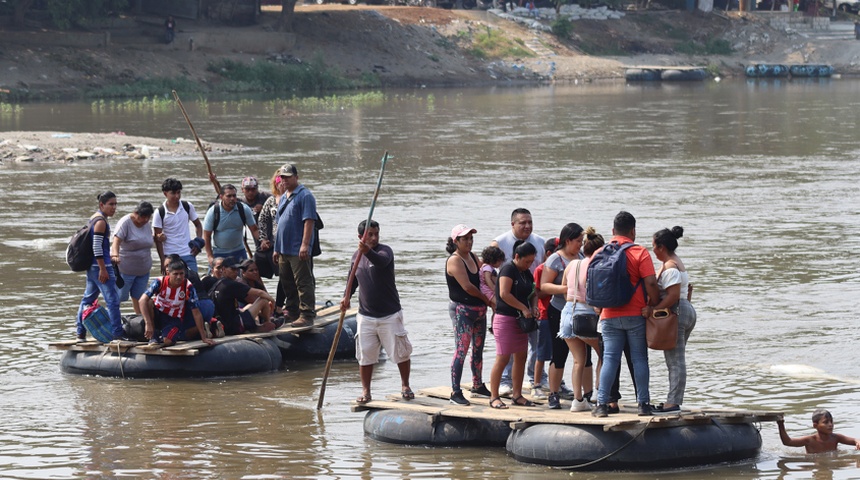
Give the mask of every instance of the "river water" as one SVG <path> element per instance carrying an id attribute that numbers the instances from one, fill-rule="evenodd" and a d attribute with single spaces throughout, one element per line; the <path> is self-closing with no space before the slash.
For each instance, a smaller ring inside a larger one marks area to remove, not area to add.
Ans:
<path id="1" fill-rule="evenodd" d="M 835 80 L 808 82 L 731 82 L 684 85 L 597 85 L 512 89 L 390 91 L 352 106 L 326 108 L 253 100 L 185 103 L 203 139 L 245 145 L 253 150 L 212 156 L 213 166 L 223 183 L 252 174 L 265 179 L 283 162 L 297 163 L 301 180 L 315 193 L 326 227 L 322 234 L 323 255 L 317 260 L 318 299 L 338 299 L 355 241 L 355 225 L 366 215 L 383 151 L 392 153 L 376 212 L 382 239 L 396 251 L 397 278 L 414 351 L 412 387 L 446 386 L 453 347 L 443 276 L 444 242 L 453 224 L 464 222 L 477 228 L 476 251 L 509 228 L 509 211 L 520 206 L 532 210 L 536 233 L 554 237 L 571 220 L 609 235 L 614 214 L 623 208 L 638 217 L 638 241 L 649 246 L 652 232 L 679 224 L 687 230 L 678 252 L 691 272 L 698 323 L 688 346 L 689 378 L 685 404 L 692 407 L 731 407 L 784 411 L 791 435 L 810 434 L 812 409 L 823 406 L 833 411 L 837 432 L 860 437 L 860 354 L 855 306 L 860 293 L 860 195 L 856 186 L 860 165 L 857 141 L 860 82 Z M 355 362 L 335 363 L 321 414 L 315 410 L 323 364 L 289 364 L 283 372 L 237 378 L 173 380 L 124 380 L 65 375 L 58 370 L 60 353 L 47 349 L 48 342 L 73 338 L 73 319 L 84 284 L 82 275 L 69 272 L 62 259 L 67 236 L 96 208 L 95 193 L 109 187 L 119 195 L 117 220 L 140 200 L 161 201 L 160 182 L 169 175 L 183 179 L 185 199 L 207 205 L 211 192 L 202 160 L 195 157 L 2 166 L 0 181 L 7 193 L 0 207 L 0 478 L 158 477 L 163 478 L 569 478 L 570 474 L 516 462 L 500 448 L 419 448 L 383 444 L 363 437 L 362 415 L 348 409 L 360 390 Z M 20 113 L 0 114 L 0 130 L 46 130 L 76 133 L 122 131 L 135 135 L 169 138 L 190 136 L 177 109 L 100 110 L 87 103 L 27 104 Z M 754 462 L 664 473 L 665 478 L 858 478 L 860 456 L 843 445 L 840 455 L 812 458 L 781 444 L 774 424 L 764 424 L 762 454 Z M 400 391 L 395 365 L 378 366 L 373 385 L 377 398 Z M 662 355 L 651 352 L 653 402 L 663 401 L 667 385 Z M 654 474 L 576 473 L 573 478 L 654 478 Z M 494 350 L 491 341 L 485 353 L 487 380 Z M 627 378 L 621 392 L 632 397 Z"/>

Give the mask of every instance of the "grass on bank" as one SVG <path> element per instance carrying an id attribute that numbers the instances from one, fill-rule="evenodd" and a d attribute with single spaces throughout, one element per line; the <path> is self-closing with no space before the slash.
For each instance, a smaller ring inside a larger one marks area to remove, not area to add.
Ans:
<path id="1" fill-rule="evenodd" d="M 487 27 L 485 31 L 480 31 L 474 34 L 471 39 L 472 45 L 465 50 L 473 56 L 479 59 L 506 58 L 517 57 L 515 58 L 533 57 L 534 53 L 529 50 L 524 46 L 522 41 L 513 40 L 507 37 L 498 30 Z"/>
<path id="2" fill-rule="evenodd" d="M 317 58 L 307 63 L 299 65 L 287 65 L 264 61 L 248 64 L 231 60 L 223 60 L 211 63 L 207 68 L 210 72 L 218 74 L 221 78 L 210 85 L 196 82 L 186 77 L 160 78 L 144 79 L 122 84 L 109 85 L 88 90 L 85 94 L 87 98 L 132 98 L 157 97 L 169 94 L 174 89 L 188 95 L 221 94 L 259 92 L 277 93 L 288 92 L 313 93 L 360 88 L 377 88 L 381 86 L 381 82 L 375 74 L 365 74 L 357 79 L 350 79 L 330 68 Z"/>

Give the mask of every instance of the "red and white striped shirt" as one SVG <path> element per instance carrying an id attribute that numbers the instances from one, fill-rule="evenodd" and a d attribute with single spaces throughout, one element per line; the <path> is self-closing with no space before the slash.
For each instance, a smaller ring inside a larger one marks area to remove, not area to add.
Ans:
<path id="1" fill-rule="evenodd" d="M 167 315 L 174 318 L 183 318 L 185 311 L 186 303 L 190 300 L 192 304 L 192 308 L 196 307 L 197 299 L 196 293 L 190 281 L 186 280 L 183 286 L 174 288 L 169 285 L 169 277 L 166 276 L 160 279 L 155 279 L 152 283 L 147 293 L 153 298 L 155 308 Z M 152 294 L 157 288 L 157 293 L 153 296 Z"/>

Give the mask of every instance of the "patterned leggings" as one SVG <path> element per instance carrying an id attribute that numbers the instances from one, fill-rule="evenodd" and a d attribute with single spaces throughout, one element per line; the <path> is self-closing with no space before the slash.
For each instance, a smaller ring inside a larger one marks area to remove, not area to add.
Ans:
<path id="1" fill-rule="evenodd" d="M 482 378 L 483 352 L 487 329 L 486 306 L 473 306 L 454 302 L 449 302 L 449 312 L 455 332 L 456 348 L 451 367 L 452 391 L 461 392 L 461 384 L 462 372 L 467 353 L 471 344 L 472 350 L 471 365 L 473 386 L 478 387 L 483 383 Z"/>

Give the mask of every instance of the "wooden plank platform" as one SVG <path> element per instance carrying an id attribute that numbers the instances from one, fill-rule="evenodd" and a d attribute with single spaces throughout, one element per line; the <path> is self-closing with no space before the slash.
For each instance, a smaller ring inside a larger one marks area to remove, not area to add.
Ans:
<path id="1" fill-rule="evenodd" d="M 682 71 L 699 70 L 706 69 L 706 66 L 665 66 L 667 65 L 659 66 L 645 66 L 634 65 L 630 66 L 626 66 L 625 68 L 632 69 L 655 70 L 661 71 L 668 70 L 677 70 Z"/>
<path id="2" fill-rule="evenodd" d="M 183 342 L 179 342 L 175 345 L 168 347 L 150 349 L 147 342 L 130 342 L 120 341 L 106 344 L 96 341 L 79 342 L 74 339 L 49 343 L 50 349 L 63 351 L 70 350 L 74 351 L 119 352 L 133 354 L 179 356 L 197 356 L 201 348 L 209 348 L 210 346 L 199 340 Z M 252 340 L 266 338 L 284 334 L 299 334 L 319 330 L 339 320 L 340 307 L 336 305 L 320 309 L 313 325 L 306 327 L 292 327 L 286 324 L 279 328 L 269 332 L 261 333 L 250 333 L 213 339 L 216 345 L 235 341 L 251 339 Z M 346 316 L 355 315 L 357 311 L 357 307 L 346 311 Z"/>
<path id="3" fill-rule="evenodd" d="M 355 404 L 351 407 L 353 412 L 395 409 L 420 412 L 435 416 L 495 420 L 509 422 L 512 429 L 523 429 L 535 424 L 592 425 L 602 427 L 604 431 L 614 431 L 647 428 L 665 428 L 685 425 L 710 424 L 714 418 L 727 423 L 746 423 L 776 421 L 783 417 L 782 412 L 771 412 L 725 409 L 685 409 L 678 413 L 663 414 L 646 417 L 637 416 L 635 408 L 625 408 L 622 404 L 621 413 L 602 418 L 593 417 L 590 412 L 569 412 L 570 401 L 562 400 L 562 409 L 552 411 L 546 407 L 545 400 L 538 400 L 525 395 L 536 404 L 533 408 L 514 405 L 510 399 L 504 399 L 509 409 L 494 409 L 489 406 L 489 398 L 480 396 L 472 397 L 467 386 L 463 385 L 463 394 L 472 404 L 468 406 L 453 405 L 449 401 L 450 387 L 438 387 L 423 389 L 416 392 L 416 399 L 409 401 L 404 400 L 398 395 L 393 395 L 384 400 L 375 400 L 363 405 Z"/>

